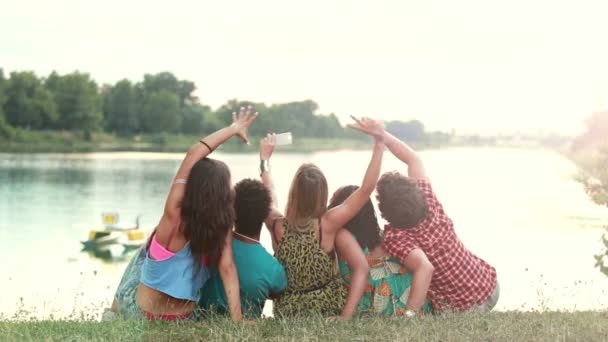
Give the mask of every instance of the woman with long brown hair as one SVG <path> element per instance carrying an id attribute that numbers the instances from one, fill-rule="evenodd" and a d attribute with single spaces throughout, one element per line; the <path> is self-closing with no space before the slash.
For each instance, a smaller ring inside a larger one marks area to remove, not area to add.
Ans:
<path id="1" fill-rule="evenodd" d="M 233 194 L 229 169 L 225 163 L 206 157 L 231 137 L 237 136 L 247 143 L 247 130 L 256 117 L 250 106 L 246 111 L 243 107 L 239 113 L 233 113 L 233 123 L 229 126 L 211 134 L 189 149 L 177 172 L 166 201 L 163 214 L 146 248 L 140 251 L 125 273 L 115 296 L 114 310 L 129 314 L 138 313 L 151 320 L 177 320 L 190 318 L 200 297 L 199 291 L 209 276 L 208 267 L 217 266 L 225 288 L 230 313 L 233 320 L 242 320 L 238 279 L 233 259 L 231 239 L 231 229 L 234 223 Z M 130 275 L 140 273 L 139 279 Z"/>
<path id="2" fill-rule="evenodd" d="M 384 146 L 381 140 L 375 139 L 372 157 L 360 188 L 354 192 L 340 205 L 327 211 L 328 189 L 327 182 L 321 170 L 313 164 L 303 164 L 297 171 L 291 184 L 284 218 L 277 208 L 274 186 L 268 163 L 274 149 L 275 135 L 270 135 L 263 140 L 260 153 L 261 163 L 261 176 L 264 183 L 273 193 L 273 208 L 266 223 L 271 233 L 273 245 L 277 259 L 284 265 L 288 279 L 288 285 L 285 291 L 274 303 L 275 316 L 291 316 L 303 314 L 318 313 L 329 316 L 340 315 L 339 319 L 350 319 L 356 312 L 356 306 L 364 291 L 367 280 L 368 267 L 364 254 L 351 234 L 341 229 L 361 208 L 370 197 L 379 176 Z M 337 270 L 336 249 L 346 259 L 353 268 L 353 278 L 348 293 L 342 283 Z M 354 128 L 367 126 L 368 120 L 358 120 Z"/>

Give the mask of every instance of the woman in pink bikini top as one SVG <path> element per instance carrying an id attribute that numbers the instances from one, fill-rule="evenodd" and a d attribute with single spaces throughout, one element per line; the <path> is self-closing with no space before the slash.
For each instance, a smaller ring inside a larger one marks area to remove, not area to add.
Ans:
<path id="1" fill-rule="evenodd" d="M 223 162 L 206 158 L 213 150 L 232 137 L 237 136 L 247 143 L 247 130 L 258 114 L 253 114 L 251 106 L 246 109 L 242 107 L 239 113 L 233 113 L 233 124 L 201 139 L 199 143 L 190 148 L 180 166 L 168 195 L 162 217 L 154 233 L 142 266 L 140 282 L 135 295 L 137 305 L 147 319 L 175 320 L 189 318 L 196 306 L 199 296 L 198 292 L 208 277 L 207 265 L 217 265 L 226 291 L 231 316 L 233 320 L 242 320 L 238 279 L 231 248 L 231 231 L 234 221 L 233 201 L 229 168 Z"/>

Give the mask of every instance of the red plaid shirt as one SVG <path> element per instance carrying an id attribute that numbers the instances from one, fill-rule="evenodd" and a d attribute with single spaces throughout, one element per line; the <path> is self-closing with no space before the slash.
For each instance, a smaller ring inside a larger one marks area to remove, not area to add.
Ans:
<path id="1" fill-rule="evenodd" d="M 403 262 L 410 252 L 415 249 L 421 249 L 434 267 L 434 271 L 427 296 L 431 302 L 435 311 L 449 310 L 454 311 L 464 311 L 484 303 L 492 294 L 496 286 L 497 278 L 495 269 L 484 261 L 470 252 L 456 235 L 452 221 L 445 213 L 441 204 L 436 197 L 429 182 L 425 180 L 416 180 L 417 184 L 427 202 L 428 208 L 428 214 L 419 224 L 410 229 L 397 229 L 386 225 L 384 237 L 384 247 L 391 255 Z"/>

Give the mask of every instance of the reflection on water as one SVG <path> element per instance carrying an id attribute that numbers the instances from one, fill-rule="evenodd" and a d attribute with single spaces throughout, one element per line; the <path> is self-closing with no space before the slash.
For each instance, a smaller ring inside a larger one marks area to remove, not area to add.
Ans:
<path id="1" fill-rule="evenodd" d="M 157 224 L 173 176 L 183 155 L 156 153 L 99 153 L 95 154 L 64 155 L 58 154 L 32 155 L 0 154 L 0 259 L 3 263 L 0 282 L 4 294 L 0 298 L 0 314 L 11 316 L 20 305 L 31 308 L 38 317 L 69 315 L 80 310 L 107 306 L 132 252 L 121 246 L 82 251 L 81 241 L 86 240 L 89 230 L 101 228 L 100 213 L 110 211 L 120 213 L 122 223 L 129 223 L 141 214 L 141 224 L 148 232 Z M 594 256 L 600 248 L 601 225 L 608 221 L 608 211 L 591 203 L 580 186 L 572 178 L 577 169 L 566 159 L 552 152 L 489 148 L 429 150 L 422 154 L 437 194 L 455 223 L 456 232 L 471 250 L 497 268 L 502 291 L 497 310 L 550 308 L 567 310 L 608 308 L 608 279 L 594 269 Z M 341 185 L 360 183 L 370 155 L 367 151 L 345 151 L 337 153 L 298 154 L 278 155 L 273 158 L 273 169 L 281 207 L 285 205 L 291 177 L 302 162 L 314 162 L 324 170 L 332 192 Z M 254 154 L 216 154 L 216 158 L 226 161 L 232 170 L 233 183 L 245 177 L 257 178 L 258 155 Z M 387 155 L 383 170 L 406 169 L 394 158 Z M 261 241 L 269 248 L 270 237 L 264 231 Z"/>
<path id="2" fill-rule="evenodd" d="M 109 263 L 122 262 L 129 261 L 135 252 L 139 247 L 131 247 L 118 244 L 111 245 L 98 247 L 96 246 L 84 246 L 81 250 L 81 252 L 86 253 L 92 258 L 96 258 L 105 262 Z"/>

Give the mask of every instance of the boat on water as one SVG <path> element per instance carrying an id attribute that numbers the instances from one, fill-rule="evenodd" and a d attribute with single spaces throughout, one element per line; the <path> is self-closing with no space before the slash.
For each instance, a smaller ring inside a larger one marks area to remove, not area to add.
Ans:
<path id="1" fill-rule="evenodd" d="M 126 249 L 134 249 L 144 244 L 146 240 L 146 233 L 140 228 L 138 215 L 134 225 L 121 225 L 118 223 L 119 215 L 116 213 L 103 213 L 102 216 L 103 229 L 93 229 L 89 231 L 88 240 L 84 241 L 81 241 L 85 249 L 97 248 L 114 245 L 121 245 Z"/>

